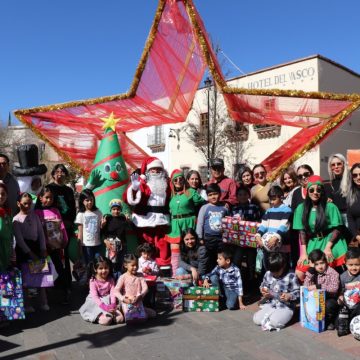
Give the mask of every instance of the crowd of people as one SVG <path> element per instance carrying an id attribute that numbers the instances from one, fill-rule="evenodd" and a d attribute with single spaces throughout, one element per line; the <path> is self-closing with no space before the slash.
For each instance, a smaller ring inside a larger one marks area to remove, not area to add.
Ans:
<path id="1" fill-rule="evenodd" d="M 324 289 L 326 293 L 326 329 L 334 329 L 339 309 L 345 305 L 344 294 L 348 284 L 360 283 L 360 162 L 348 169 L 345 158 L 339 153 L 329 157 L 329 180 L 325 181 L 306 164 L 285 170 L 276 182 L 268 182 L 266 167 L 259 163 L 253 167 L 242 166 L 233 180 L 225 175 L 224 161 L 218 158 L 211 160 L 211 179 L 203 185 L 199 172 L 192 170 L 186 174 L 176 169 L 169 176 L 160 159 L 150 157 L 131 175 L 129 185 L 122 198 L 114 198 L 109 205 L 109 212 L 103 215 L 97 207 L 94 193 L 86 188 L 79 194 L 77 206 L 74 191 L 65 183 L 69 172 L 63 164 L 56 165 L 51 172 L 52 182 L 44 186 L 35 195 L 30 192 L 20 192 L 16 179 L 9 173 L 9 158 L 0 153 L 0 272 L 25 262 L 50 256 L 59 276 L 56 284 L 62 291 L 64 305 L 70 302 L 72 281 L 69 254 L 69 240 L 76 235 L 83 262 L 89 269 L 89 295 L 79 311 L 85 320 L 105 325 L 124 322 L 125 307 L 142 303 L 148 290 L 146 275 L 156 275 L 166 272 L 175 277 L 190 276 L 194 284 L 206 287 L 220 286 L 220 307 L 231 309 L 245 309 L 245 297 L 261 295 L 260 310 L 254 314 L 254 323 L 267 328 L 282 328 L 291 320 L 300 295 L 299 291 L 301 283 L 311 289 Z M 256 235 L 257 248 L 234 246 L 223 243 L 222 220 L 226 216 L 259 223 Z M 127 250 L 127 231 L 135 231 L 139 245 L 137 254 L 129 254 Z M 41 311 L 49 311 L 45 287 L 39 290 Z M 47 222 L 57 223 L 59 236 L 49 235 Z M 27 293 L 29 289 L 24 289 L 26 312 L 35 312 Z M 350 309 L 350 319 L 360 314 L 360 303 Z M 122 211 L 124 202 L 130 206 L 132 213 L 126 216 Z M 145 307 L 147 318 L 157 315 L 153 309 Z"/>

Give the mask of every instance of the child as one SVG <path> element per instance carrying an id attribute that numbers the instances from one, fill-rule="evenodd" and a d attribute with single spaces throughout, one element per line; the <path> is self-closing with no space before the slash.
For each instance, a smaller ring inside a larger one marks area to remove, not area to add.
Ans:
<path id="1" fill-rule="evenodd" d="M 222 237 L 221 226 L 223 217 L 229 215 L 229 210 L 219 201 L 221 192 L 219 185 L 212 183 L 207 186 L 206 191 L 208 199 L 208 204 L 203 205 L 200 210 L 197 221 L 196 232 L 199 238 L 200 244 L 205 246 L 208 252 L 210 269 L 217 265 L 217 252 L 222 243 Z"/>
<path id="2" fill-rule="evenodd" d="M 360 285 L 360 248 L 355 248 L 355 247 L 348 250 L 346 254 L 345 261 L 346 266 L 348 270 L 340 275 L 341 287 L 341 294 L 338 299 L 339 304 L 345 304 L 345 306 L 349 307 L 344 298 L 344 293 L 354 287 L 354 285 Z M 360 302 L 358 302 L 349 309 L 349 322 L 356 316 L 360 315 Z"/>
<path id="3" fill-rule="evenodd" d="M 142 306 L 143 299 L 148 291 L 148 287 L 144 278 L 142 275 L 138 274 L 138 261 L 134 254 L 129 254 L 124 257 L 124 267 L 127 271 L 122 275 L 121 275 L 116 285 L 114 293 L 117 298 L 122 302 L 120 303 L 127 305 Z M 145 308 L 146 316 L 149 317 L 155 317 L 156 315 L 155 311 L 149 308 Z M 123 310 L 127 307 L 123 305 Z"/>
<path id="4" fill-rule="evenodd" d="M 264 263 L 266 271 L 267 269 L 267 260 L 270 252 L 275 250 L 290 254 L 290 245 L 288 235 L 288 231 L 290 227 L 290 220 L 292 213 L 291 208 L 282 203 L 283 191 L 279 186 L 276 185 L 271 187 L 268 193 L 270 208 L 265 213 L 262 218 L 261 224 L 255 237 L 259 247 L 263 248 L 264 254 Z M 261 237 L 266 233 L 271 233 L 273 235 L 267 244 L 266 248 L 265 248 Z"/>
<path id="5" fill-rule="evenodd" d="M 39 217 L 31 210 L 32 206 L 32 198 L 30 194 L 25 192 L 18 196 L 17 204 L 20 209 L 19 213 L 13 218 L 13 226 L 16 243 L 16 257 L 19 265 L 32 260 L 37 261 L 39 257 L 46 258 L 46 242 L 43 230 Z M 46 292 L 46 288 L 40 288 L 40 295 L 41 304 L 40 308 L 44 311 L 48 311 L 49 309 Z M 27 305 L 24 310 L 29 313 L 36 311 L 31 305 Z M 27 298 L 27 292 L 25 292 L 25 298 Z"/>
<path id="6" fill-rule="evenodd" d="M 97 209 L 93 192 L 88 189 L 86 189 L 81 192 L 79 199 L 79 211 L 76 217 L 75 224 L 79 225 L 78 226 L 78 234 L 80 242 L 83 248 L 83 253 L 85 264 L 87 264 L 93 261 L 95 257 L 95 254 L 99 253 L 101 248 L 100 231 L 102 220 L 102 213 Z"/>
<path id="7" fill-rule="evenodd" d="M 13 230 L 11 214 L 11 210 L 8 204 L 8 191 L 6 185 L 0 181 L 0 272 L 5 272 L 11 263 L 13 252 Z"/>
<path id="8" fill-rule="evenodd" d="M 217 266 L 212 270 L 210 274 L 206 275 L 203 286 L 207 288 L 210 286 L 209 281 L 210 280 L 212 286 L 218 286 L 222 295 L 220 302 L 226 301 L 226 309 L 233 310 L 237 309 L 246 310 L 242 300 L 243 292 L 241 275 L 239 268 L 232 263 L 232 255 L 228 247 L 224 247 L 218 250 L 217 259 Z M 223 307 L 223 303 L 219 305 Z"/>
<path id="9" fill-rule="evenodd" d="M 111 215 L 105 215 L 102 224 L 102 228 L 101 232 L 104 238 L 104 242 L 106 246 L 106 254 L 113 264 L 113 267 L 115 280 L 117 280 L 121 274 L 122 267 L 124 254 L 126 253 L 126 231 L 130 226 L 124 214 L 122 214 L 122 201 L 119 199 L 112 199 L 109 204 Z"/>
<path id="10" fill-rule="evenodd" d="M 66 278 L 64 266 L 62 260 L 63 254 L 63 250 L 68 243 L 68 239 L 66 230 L 60 214 L 59 210 L 53 206 L 54 202 L 54 195 L 52 189 L 46 186 L 47 187 L 41 189 L 38 199 L 35 206 L 35 213 L 39 218 L 43 227 L 47 246 L 47 250 L 51 258 L 59 277 L 57 282 L 60 286 L 64 293 L 63 303 L 66 304 L 68 301 L 70 290 Z"/>
<path id="11" fill-rule="evenodd" d="M 101 325 L 110 325 L 113 321 L 117 324 L 123 322 L 124 319 L 122 314 L 117 308 L 114 292 L 115 283 L 112 274 L 112 264 L 110 260 L 97 254 L 93 262 L 90 262 L 88 266 L 89 288 L 89 293 L 84 304 L 83 304 L 79 310 L 80 314 L 84 320 L 94 323 L 98 323 Z"/>
<path id="12" fill-rule="evenodd" d="M 265 274 L 260 287 L 260 291 L 265 301 L 260 310 L 253 315 L 253 320 L 256 325 L 262 325 L 264 330 L 279 329 L 284 327 L 291 319 L 293 315 L 295 302 L 299 299 L 299 284 L 296 275 L 292 272 L 288 272 L 288 264 L 286 255 L 284 253 L 276 252 L 269 253 L 268 264 L 268 270 Z"/>
<path id="13" fill-rule="evenodd" d="M 231 216 L 241 217 L 241 220 L 257 222 L 261 220 L 261 214 L 259 209 L 257 205 L 250 202 L 251 197 L 251 193 L 249 188 L 244 185 L 240 185 L 236 193 L 237 198 L 238 202 L 238 205 L 233 206 L 231 212 Z"/>
<path id="14" fill-rule="evenodd" d="M 158 275 L 159 269 L 155 261 L 154 259 L 153 261 L 154 248 L 151 244 L 147 243 L 143 243 L 145 244 L 140 245 L 137 250 L 138 254 L 140 255 L 138 261 L 138 273 L 140 273 L 144 275 Z"/>
<path id="15" fill-rule="evenodd" d="M 337 299 L 340 283 L 339 274 L 335 270 L 328 266 L 326 255 L 320 249 L 316 249 L 311 251 L 308 257 L 311 266 L 305 276 L 304 284 L 309 290 L 322 289 L 326 291 L 325 304 L 325 323 L 327 330 L 335 330 L 335 321 L 338 310 Z"/>
<path id="16" fill-rule="evenodd" d="M 238 189 L 236 194 L 237 194 L 238 205 L 234 206 L 231 211 L 231 215 L 234 217 L 238 217 L 242 220 L 247 221 L 259 222 L 261 220 L 261 216 L 260 211 L 257 205 L 250 203 L 251 193 L 249 187 L 242 184 Z M 256 290 L 255 287 L 255 272 L 257 249 L 255 248 L 235 246 L 233 261 L 240 269 L 243 261 L 243 257 L 246 256 L 247 274 L 248 275 L 245 284 L 248 284 L 249 291 L 252 293 Z"/>

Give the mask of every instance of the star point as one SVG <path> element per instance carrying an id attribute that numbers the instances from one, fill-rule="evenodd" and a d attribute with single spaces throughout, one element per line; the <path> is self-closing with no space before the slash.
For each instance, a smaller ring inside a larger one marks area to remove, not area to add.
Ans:
<path id="1" fill-rule="evenodd" d="M 111 112 L 111 113 L 108 117 L 100 118 L 104 123 L 102 127 L 102 129 L 106 130 L 107 128 L 111 128 L 115 133 L 116 124 L 122 119 L 118 118 L 115 118 L 113 112 Z"/>

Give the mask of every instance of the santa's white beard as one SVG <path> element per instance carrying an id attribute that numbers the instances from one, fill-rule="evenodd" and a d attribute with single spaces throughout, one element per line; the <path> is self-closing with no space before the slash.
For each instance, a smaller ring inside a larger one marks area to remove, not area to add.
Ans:
<path id="1" fill-rule="evenodd" d="M 166 195 L 167 183 L 166 174 L 162 172 L 163 173 L 159 173 L 151 174 L 149 173 L 145 176 L 147 176 L 147 184 L 154 195 L 165 197 Z"/>

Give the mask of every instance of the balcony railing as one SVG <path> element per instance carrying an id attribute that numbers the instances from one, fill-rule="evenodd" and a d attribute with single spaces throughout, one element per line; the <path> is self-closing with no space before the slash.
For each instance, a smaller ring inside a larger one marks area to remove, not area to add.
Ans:
<path id="1" fill-rule="evenodd" d="M 162 152 L 165 150 L 165 138 L 164 133 L 162 130 L 160 133 L 154 134 L 148 134 L 147 139 L 147 145 L 151 150 L 153 153 Z"/>
<path id="2" fill-rule="evenodd" d="M 279 125 L 266 125 L 260 124 L 262 125 L 253 125 L 253 128 L 254 130 L 257 134 L 259 139 L 266 139 L 270 138 L 279 137 L 281 133 L 281 126 Z"/>

